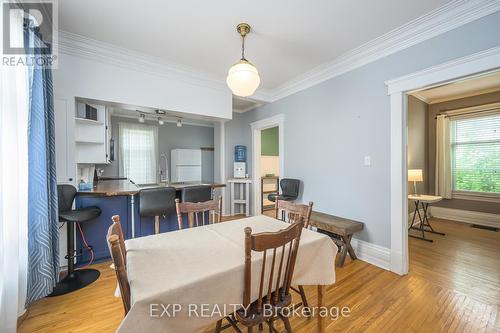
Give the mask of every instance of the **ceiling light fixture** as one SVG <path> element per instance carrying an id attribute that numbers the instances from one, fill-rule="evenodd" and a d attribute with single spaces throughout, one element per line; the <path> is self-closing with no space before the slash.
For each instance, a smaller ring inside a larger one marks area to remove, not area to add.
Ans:
<path id="1" fill-rule="evenodd" d="M 160 125 L 164 125 L 164 122 L 162 118 L 160 117 L 158 117 L 158 124 Z"/>
<path id="2" fill-rule="evenodd" d="M 138 119 L 139 123 L 144 123 L 145 121 L 145 115 L 142 113 L 140 113 L 140 115 Z"/>
<path id="3" fill-rule="evenodd" d="M 183 120 L 179 119 L 177 121 L 177 127 L 182 127 L 182 121 Z"/>
<path id="4" fill-rule="evenodd" d="M 237 27 L 237 32 L 242 36 L 242 58 L 229 69 L 226 82 L 235 96 L 246 97 L 253 94 L 260 84 L 260 79 L 257 68 L 246 59 L 244 54 L 245 40 L 246 35 L 250 33 L 251 26 L 246 23 L 240 23 Z"/>

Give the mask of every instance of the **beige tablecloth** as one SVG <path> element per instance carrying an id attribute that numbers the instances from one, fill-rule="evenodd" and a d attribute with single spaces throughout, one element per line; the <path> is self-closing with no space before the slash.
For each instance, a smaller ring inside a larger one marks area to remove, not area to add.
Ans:
<path id="1" fill-rule="evenodd" d="M 130 283 L 132 307 L 118 329 L 119 332 L 201 332 L 211 322 L 215 323 L 220 317 L 219 310 L 226 310 L 230 313 L 234 304 L 242 304 L 244 284 L 244 228 L 250 226 L 254 232 L 275 231 L 286 228 L 290 225 L 265 216 L 257 216 L 222 223 L 127 240 L 127 270 Z M 293 285 L 329 285 L 335 282 L 335 259 L 337 248 L 328 236 L 304 229 L 302 233 L 293 280 Z M 252 257 L 252 283 L 253 299 L 257 298 L 256 291 L 263 254 L 255 253 Z M 174 304 L 180 304 L 181 311 L 172 316 Z"/>

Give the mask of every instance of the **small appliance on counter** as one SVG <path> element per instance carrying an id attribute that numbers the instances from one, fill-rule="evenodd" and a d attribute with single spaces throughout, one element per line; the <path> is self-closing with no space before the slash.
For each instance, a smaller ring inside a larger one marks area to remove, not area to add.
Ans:
<path id="1" fill-rule="evenodd" d="M 93 184 L 96 176 L 96 170 L 95 165 L 83 164 L 85 165 L 79 165 L 78 170 L 78 179 L 80 179 L 78 186 L 79 191 L 87 191 L 92 189 L 93 188 Z"/>
<path id="2" fill-rule="evenodd" d="M 234 178 L 246 178 L 246 159 L 247 151 L 246 146 L 242 145 L 236 145 L 235 148 L 234 158 L 233 175 Z"/>
<path id="3" fill-rule="evenodd" d="M 91 183 L 87 183 L 82 179 L 81 179 L 78 185 L 78 190 L 81 191 L 88 191 L 92 190 L 93 186 L 93 184 Z"/>

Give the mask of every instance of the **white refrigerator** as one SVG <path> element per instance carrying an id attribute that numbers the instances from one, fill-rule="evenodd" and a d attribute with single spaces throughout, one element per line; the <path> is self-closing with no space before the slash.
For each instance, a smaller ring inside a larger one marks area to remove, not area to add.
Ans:
<path id="1" fill-rule="evenodd" d="M 202 159 L 201 150 L 199 149 L 173 149 L 171 152 L 171 182 L 201 182 L 202 178 L 201 163 Z"/>

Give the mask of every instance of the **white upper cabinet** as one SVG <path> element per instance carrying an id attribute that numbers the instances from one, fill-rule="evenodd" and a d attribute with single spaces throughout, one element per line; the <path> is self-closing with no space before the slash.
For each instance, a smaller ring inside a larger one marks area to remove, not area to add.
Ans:
<path id="1" fill-rule="evenodd" d="M 67 100 L 55 98 L 54 102 L 55 124 L 56 163 L 57 183 L 73 183 L 75 180 L 76 169 L 75 168 L 74 157 L 73 120 L 74 122 L 73 115 L 69 113 Z"/>
<path id="2" fill-rule="evenodd" d="M 103 105 L 90 104 L 82 102 L 77 102 L 75 118 L 75 133 L 74 137 L 76 152 L 76 163 L 89 164 L 105 164 L 109 163 L 109 146 L 108 129 L 109 117 L 106 107 Z"/>

